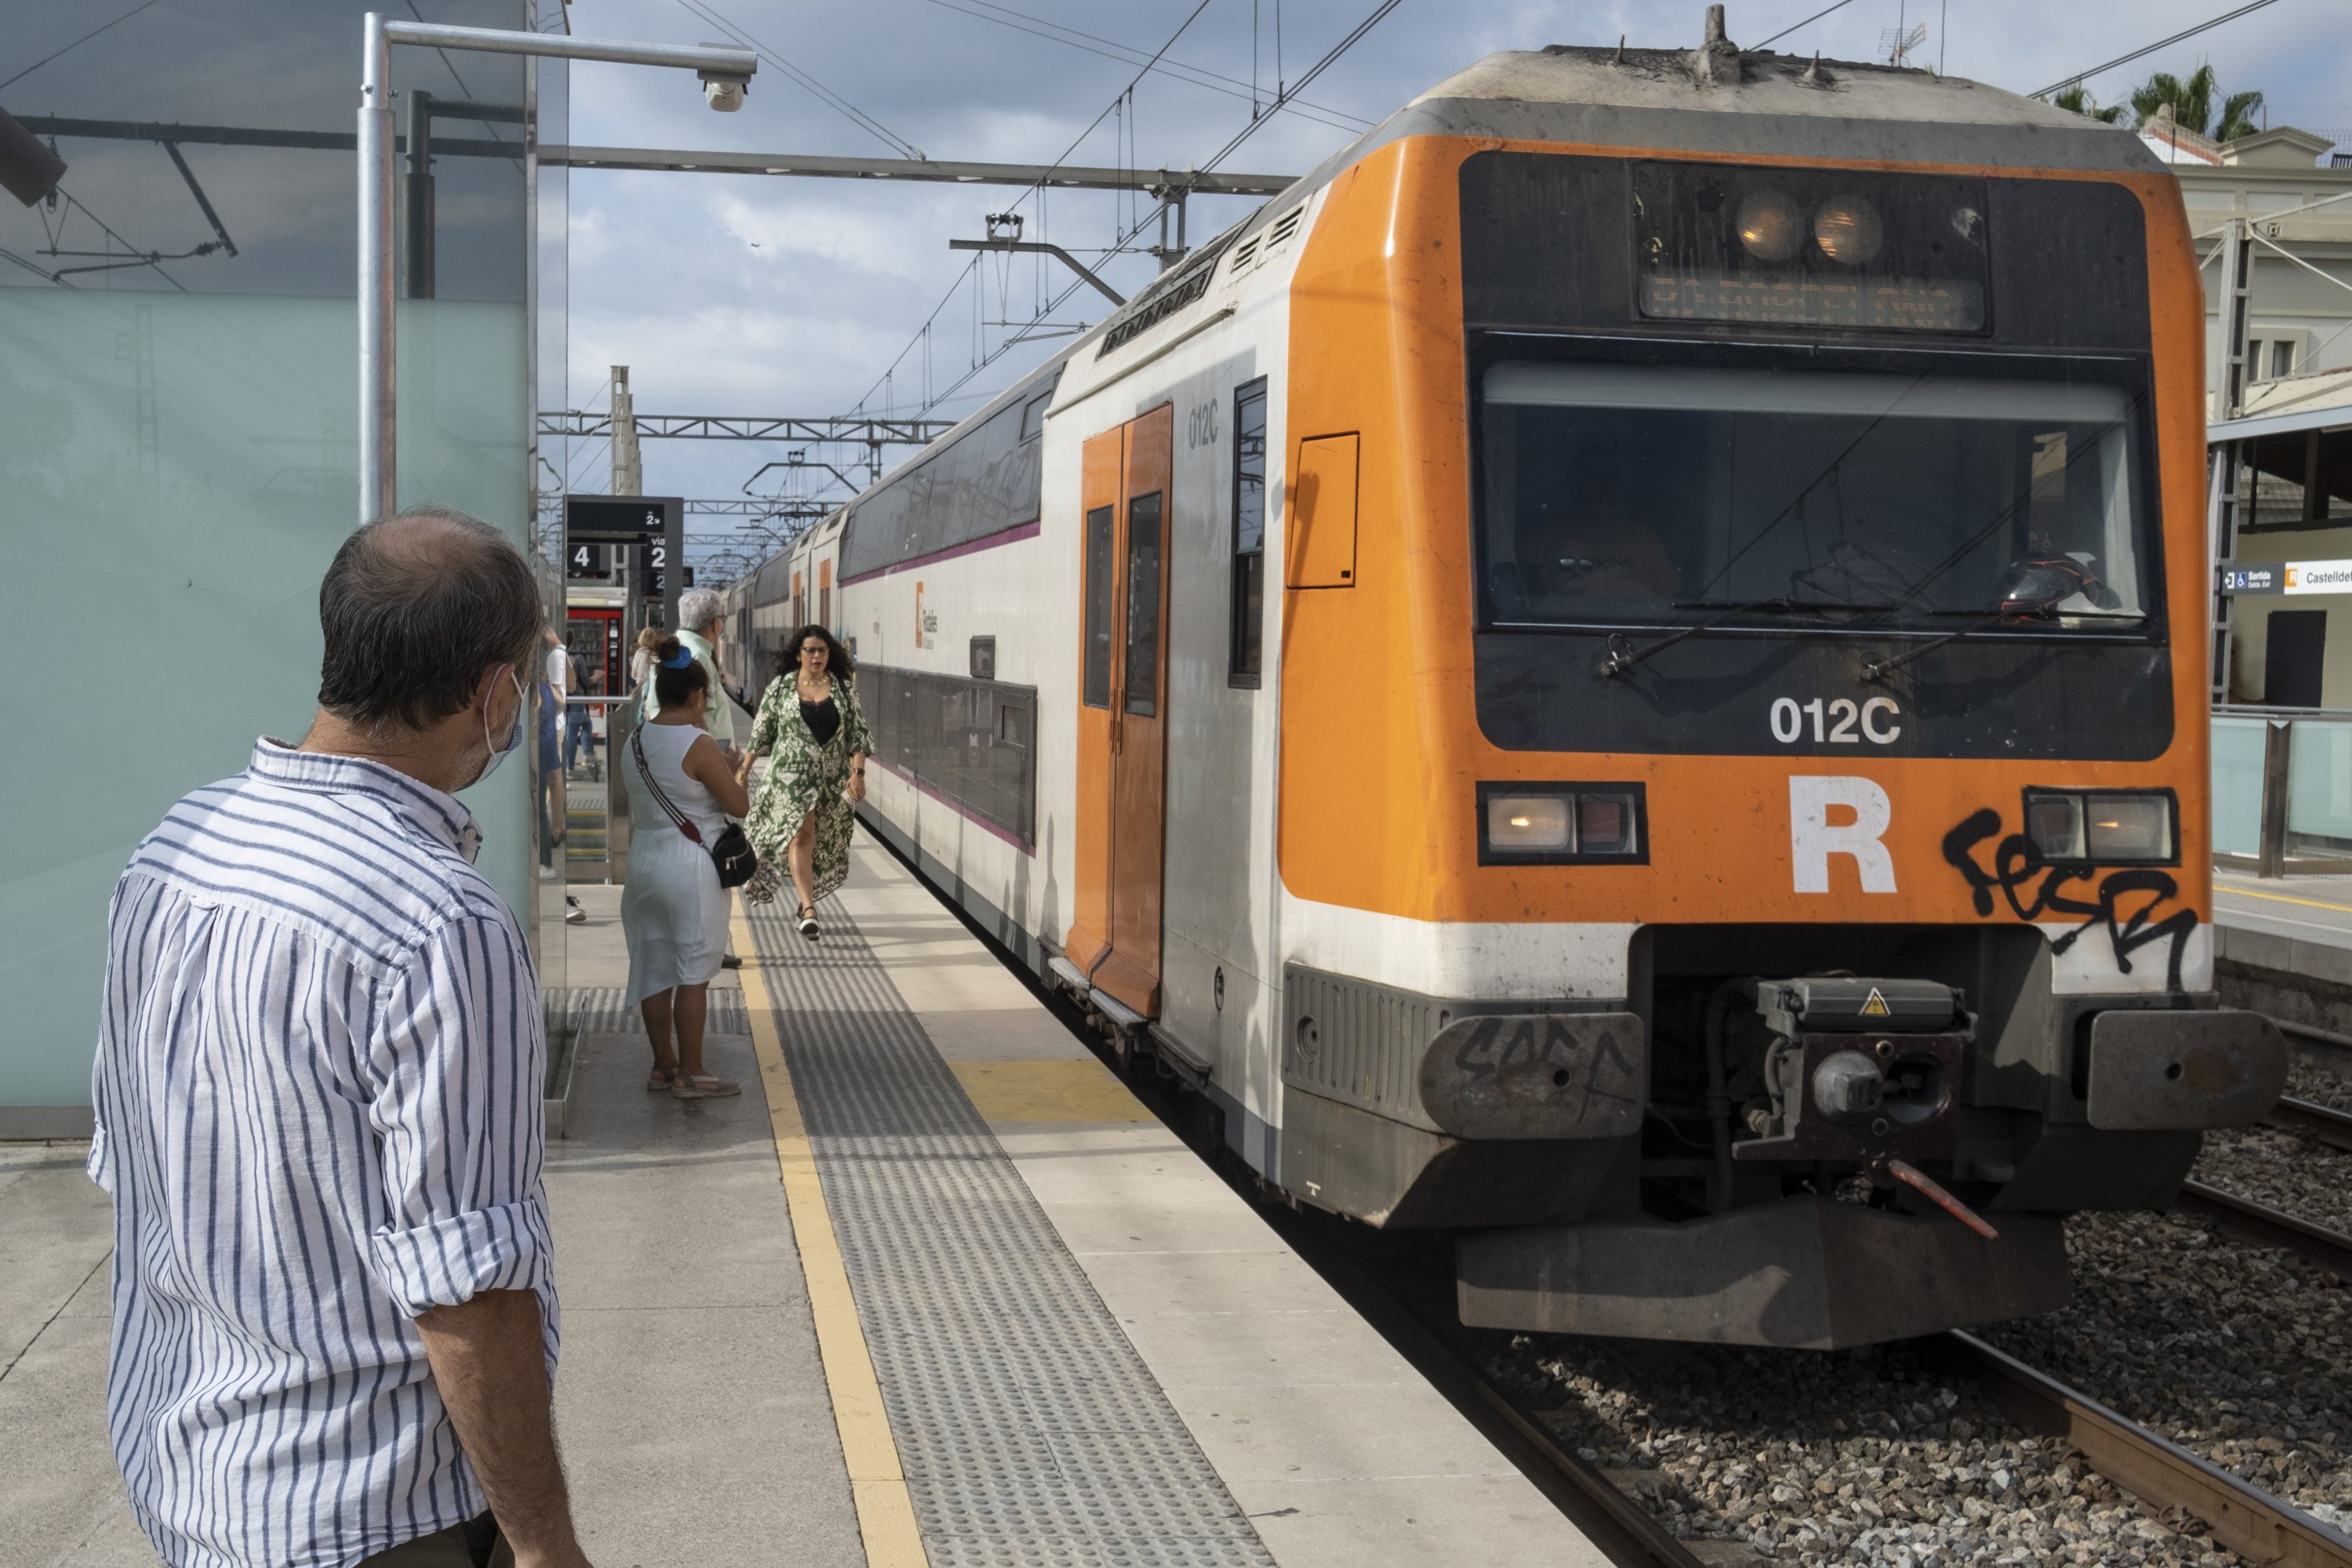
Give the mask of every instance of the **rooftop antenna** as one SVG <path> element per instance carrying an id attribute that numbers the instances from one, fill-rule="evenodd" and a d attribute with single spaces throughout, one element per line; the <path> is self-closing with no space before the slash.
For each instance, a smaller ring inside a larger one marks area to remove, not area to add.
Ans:
<path id="1" fill-rule="evenodd" d="M 1902 66 L 1908 56 L 1925 41 L 1929 29 L 1924 22 L 1911 26 L 1907 31 L 1902 28 L 1881 30 L 1880 41 L 1886 63 L 1893 66 Z"/>

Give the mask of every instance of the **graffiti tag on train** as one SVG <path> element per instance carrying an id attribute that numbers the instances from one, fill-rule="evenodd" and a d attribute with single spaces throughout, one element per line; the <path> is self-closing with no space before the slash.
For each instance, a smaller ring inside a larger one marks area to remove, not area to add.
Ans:
<path id="1" fill-rule="evenodd" d="M 2105 929 L 2119 972 L 2132 973 L 2132 953 L 2168 941 L 2168 988 L 2180 990 L 2185 951 L 2200 920 L 2194 910 L 2181 907 L 2158 920 L 2156 912 L 2179 894 L 2175 877 L 2153 867 L 2112 868 L 2048 862 L 2030 838 L 2021 831 L 1999 837 L 1987 861 L 1979 858 L 1979 847 L 2003 832 L 2000 812 L 1987 806 L 1973 813 L 1947 834 L 1942 843 L 1945 858 L 1968 882 L 1978 916 L 1992 916 L 1997 892 L 2021 920 L 2036 921 L 2049 915 L 2080 917 L 2081 923 L 2053 942 L 2053 952 L 2063 953 L 2093 928 Z"/>

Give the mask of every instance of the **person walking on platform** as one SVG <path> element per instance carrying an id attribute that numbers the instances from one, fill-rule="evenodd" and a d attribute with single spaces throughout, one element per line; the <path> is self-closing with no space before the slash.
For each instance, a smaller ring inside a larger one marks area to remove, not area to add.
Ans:
<path id="1" fill-rule="evenodd" d="M 638 727 L 618 766 L 629 769 L 631 814 L 635 836 L 620 911 L 630 961 L 626 1003 L 642 1010 L 655 1061 L 646 1086 L 687 1100 L 740 1094 L 740 1084 L 704 1074 L 702 1058 L 709 982 L 719 973 L 726 945 L 731 903 L 708 847 L 719 842 L 727 816 L 744 816 L 751 805 L 741 784 L 702 725 L 709 675 L 681 638 L 667 638 L 655 650 L 652 684 L 661 705 L 658 714 Z M 680 820 L 693 824 L 700 842 L 687 837 Z"/>
<path id="2" fill-rule="evenodd" d="M 738 776 L 747 777 L 755 756 L 773 755 L 746 823 L 746 834 L 763 861 L 785 856 L 799 900 L 799 931 L 813 941 L 821 934 L 814 906 L 845 881 L 856 804 L 866 798 L 865 767 L 874 744 L 854 689 L 855 661 L 830 632 L 814 624 L 803 626 L 778 658 L 778 673 L 761 698 Z"/>
<path id="3" fill-rule="evenodd" d="M 108 1425 L 136 1521 L 169 1565 L 516 1563 L 583 1568 L 553 1434 L 551 1390 L 559 1337 L 551 1234 L 541 1180 L 545 1055 L 541 997 L 523 931 L 475 861 L 483 836 L 457 793 L 483 781 L 522 742 L 542 645 L 532 568 L 505 537 L 463 513 L 421 507 L 362 528 L 341 545 L 319 589 L 324 654 L 318 712 L 299 745 L 258 739 L 246 772 L 184 796 L 135 852 L 111 897 L 88 1171 L 114 1204 Z"/>

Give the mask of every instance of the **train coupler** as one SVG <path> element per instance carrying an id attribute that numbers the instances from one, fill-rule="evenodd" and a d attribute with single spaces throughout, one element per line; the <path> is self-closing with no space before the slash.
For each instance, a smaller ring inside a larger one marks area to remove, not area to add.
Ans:
<path id="1" fill-rule="evenodd" d="M 1754 1009 L 1769 1037 L 1760 1066 L 1762 1092 L 1748 1110 L 1748 1137 L 1732 1143 L 1731 1154 L 1739 1161 L 1853 1162 L 1880 1166 L 1889 1160 L 1948 1158 L 1955 1149 L 1959 1084 L 1973 1024 L 1958 991 L 1931 981 L 1841 976 L 1754 982 Z"/>

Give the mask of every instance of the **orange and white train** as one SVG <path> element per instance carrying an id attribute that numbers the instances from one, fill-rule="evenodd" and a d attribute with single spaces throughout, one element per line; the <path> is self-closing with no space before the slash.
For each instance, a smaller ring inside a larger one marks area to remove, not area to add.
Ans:
<path id="1" fill-rule="evenodd" d="M 1276 1189 L 1373 1226 L 1452 1232 L 1465 1320 L 1496 1326 L 1830 1347 L 2046 1310 L 2068 1289 L 2058 1215 L 2168 1204 L 2210 1129 L 2252 1121 L 2281 1089 L 2286 1052 L 2266 1019 L 2216 1005 L 2210 942 L 2201 299 L 2178 186 L 2132 134 L 1965 79 L 1738 49 L 1717 34 L 1689 52 L 1562 47 L 1492 56 L 1429 90 L 1179 267 L 734 589 L 747 640 L 761 658 L 812 617 L 852 645 L 877 745 L 866 823 L 1038 973 L 1214 1100 L 1230 1145 Z"/>

